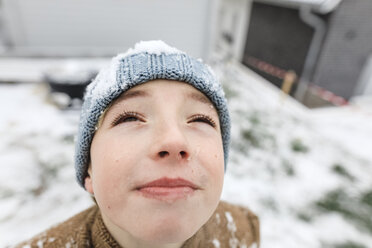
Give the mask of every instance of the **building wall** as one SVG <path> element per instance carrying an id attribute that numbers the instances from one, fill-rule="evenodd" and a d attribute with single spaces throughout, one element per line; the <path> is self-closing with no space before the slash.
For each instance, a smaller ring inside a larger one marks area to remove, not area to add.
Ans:
<path id="1" fill-rule="evenodd" d="M 0 0 L 2 4 L 0 11 L 4 26 L 9 42 L 9 52 L 6 56 L 20 55 L 21 56 L 111 56 L 124 51 L 140 40 L 164 40 L 169 44 L 187 52 L 196 57 L 208 58 L 210 49 L 213 45 L 213 30 L 215 22 L 213 17 L 216 13 L 215 5 L 217 0 L 159 0 L 155 1 L 141 0 L 65 0 L 61 1 L 39 0 Z"/>
<path id="2" fill-rule="evenodd" d="M 250 22 L 248 30 L 244 55 L 242 62 L 280 88 L 282 80 L 261 71 L 256 70 L 256 68 L 250 66 L 248 58 L 253 57 L 271 64 L 284 70 L 291 70 L 295 71 L 297 75 L 301 75 L 307 53 L 313 34 L 313 29 L 308 26 L 301 21 L 298 10 L 254 2 L 252 8 Z"/>
<path id="3" fill-rule="evenodd" d="M 359 79 L 362 70 L 368 57 L 372 52 L 372 0 L 343 0 L 337 9 L 333 13 L 330 18 L 330 23 L 328 32 L 315 74 L 314 78 L 314 82 L 320 86 L 329 90 L 336 94 L 348 99 L 353 95 Z"/>

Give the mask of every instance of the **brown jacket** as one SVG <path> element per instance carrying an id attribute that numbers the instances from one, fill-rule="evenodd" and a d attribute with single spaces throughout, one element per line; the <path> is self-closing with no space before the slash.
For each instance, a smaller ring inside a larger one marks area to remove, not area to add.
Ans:
<path id="1" fill-rule="evenodd" d="M 220 202 L 215 212 L 209 220 L 201 229 L 185 242 L 182 248 L 199 247 L 205 248 L 212 247 L 218 247 L 222 248 L 227 247 L 244 247 L 248 248 L 259 247 L 259 223 L 258 219 L 252 212 L 245 208 L 229 204 L 225 202 Z M 66 247 L 70 248 L 77 247 L 86 247 L 119 248 L 120 246 L 109 233 L 104 224 L 99 210 L 97 206 L 94 206 L 76 215 L 64 222 L 42 233 L 30 240 L 16 246 L 17 247 L 34 247 L 55 248 Z"/>

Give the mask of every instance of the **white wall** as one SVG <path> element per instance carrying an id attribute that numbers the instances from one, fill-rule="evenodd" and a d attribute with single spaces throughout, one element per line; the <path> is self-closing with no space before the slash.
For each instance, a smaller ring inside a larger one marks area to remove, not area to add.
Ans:
<path id="1" fill-rule="evenodd" d="M 197 57 L 207 58 L 210 47 L 213 43 L 212 34 L 213 22 L 216 9 L 214 7 L 216 0 L 99 0 L 3 0 L 2 5 L 5 23 L 10 40 L 16 52 L 23 54 L 70 55 L 109 55 L 124 51 L 140 40 L 160 39 Z"/>
<path id="2" fill-rule="evenodd" d="M 224 50 L 223 52 L 227 54 L 236 60 L 240 61 L 242 60 L 246 39 L 252 2 L 252 0 L 221 0 L 218 17 L 219 17 L 219 23 L 217 26 L 220 43 L 219 44 L 219 48 Z M 232 37 L 232 43 L 230 44 L 225 41 L 220 37 L 227 34 Z"/>

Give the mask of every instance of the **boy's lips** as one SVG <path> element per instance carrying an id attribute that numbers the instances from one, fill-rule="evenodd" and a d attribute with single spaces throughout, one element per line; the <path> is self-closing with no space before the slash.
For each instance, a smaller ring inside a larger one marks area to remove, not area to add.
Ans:
<path id="1" fill-rule="evenodd" d="M 182 178 L 176 178 L 174 179 L 170 178 L 165 177 L 146 183 L 136 188 L 137 191 L 141 192 L 143 197 L 156 199 L 158 200 L 171 201 L 187 197 L 194 193 L 194 191 L 200 189 L 198 186 L 191 182 Z"/>

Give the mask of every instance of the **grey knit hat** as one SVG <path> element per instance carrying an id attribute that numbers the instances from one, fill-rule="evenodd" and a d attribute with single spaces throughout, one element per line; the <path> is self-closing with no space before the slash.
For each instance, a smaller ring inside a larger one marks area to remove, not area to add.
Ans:
<path id="1" fill-rule="evenodd" d="M 75 166 L 78 183 L 84 188 L 84 181 L 86 177 L 90 161 L 90 147 L 96 128 L 98 120 L 108 106 L 123 93 L 131 88 L 146 82 L 157 79 L 165 79 L 185 82 L 191 85 L 206 95 L 216 107 L 219 116 L 224 153 L 225 169 L 227 164 L 230 138 L 230 119 L 226 101 L 223 90 L 216 77 L 209 67 L 201 62 L 176 49 L 169 46 L 161 41 L 148 41 L 137 43 L 133 49 L 129 49 L 126 53 L 120 54 L 113 58 L 109 67 L 101 70 L 97 76 L 87 88 L 85 93 L 77 136 L 75 155 Z"/>

